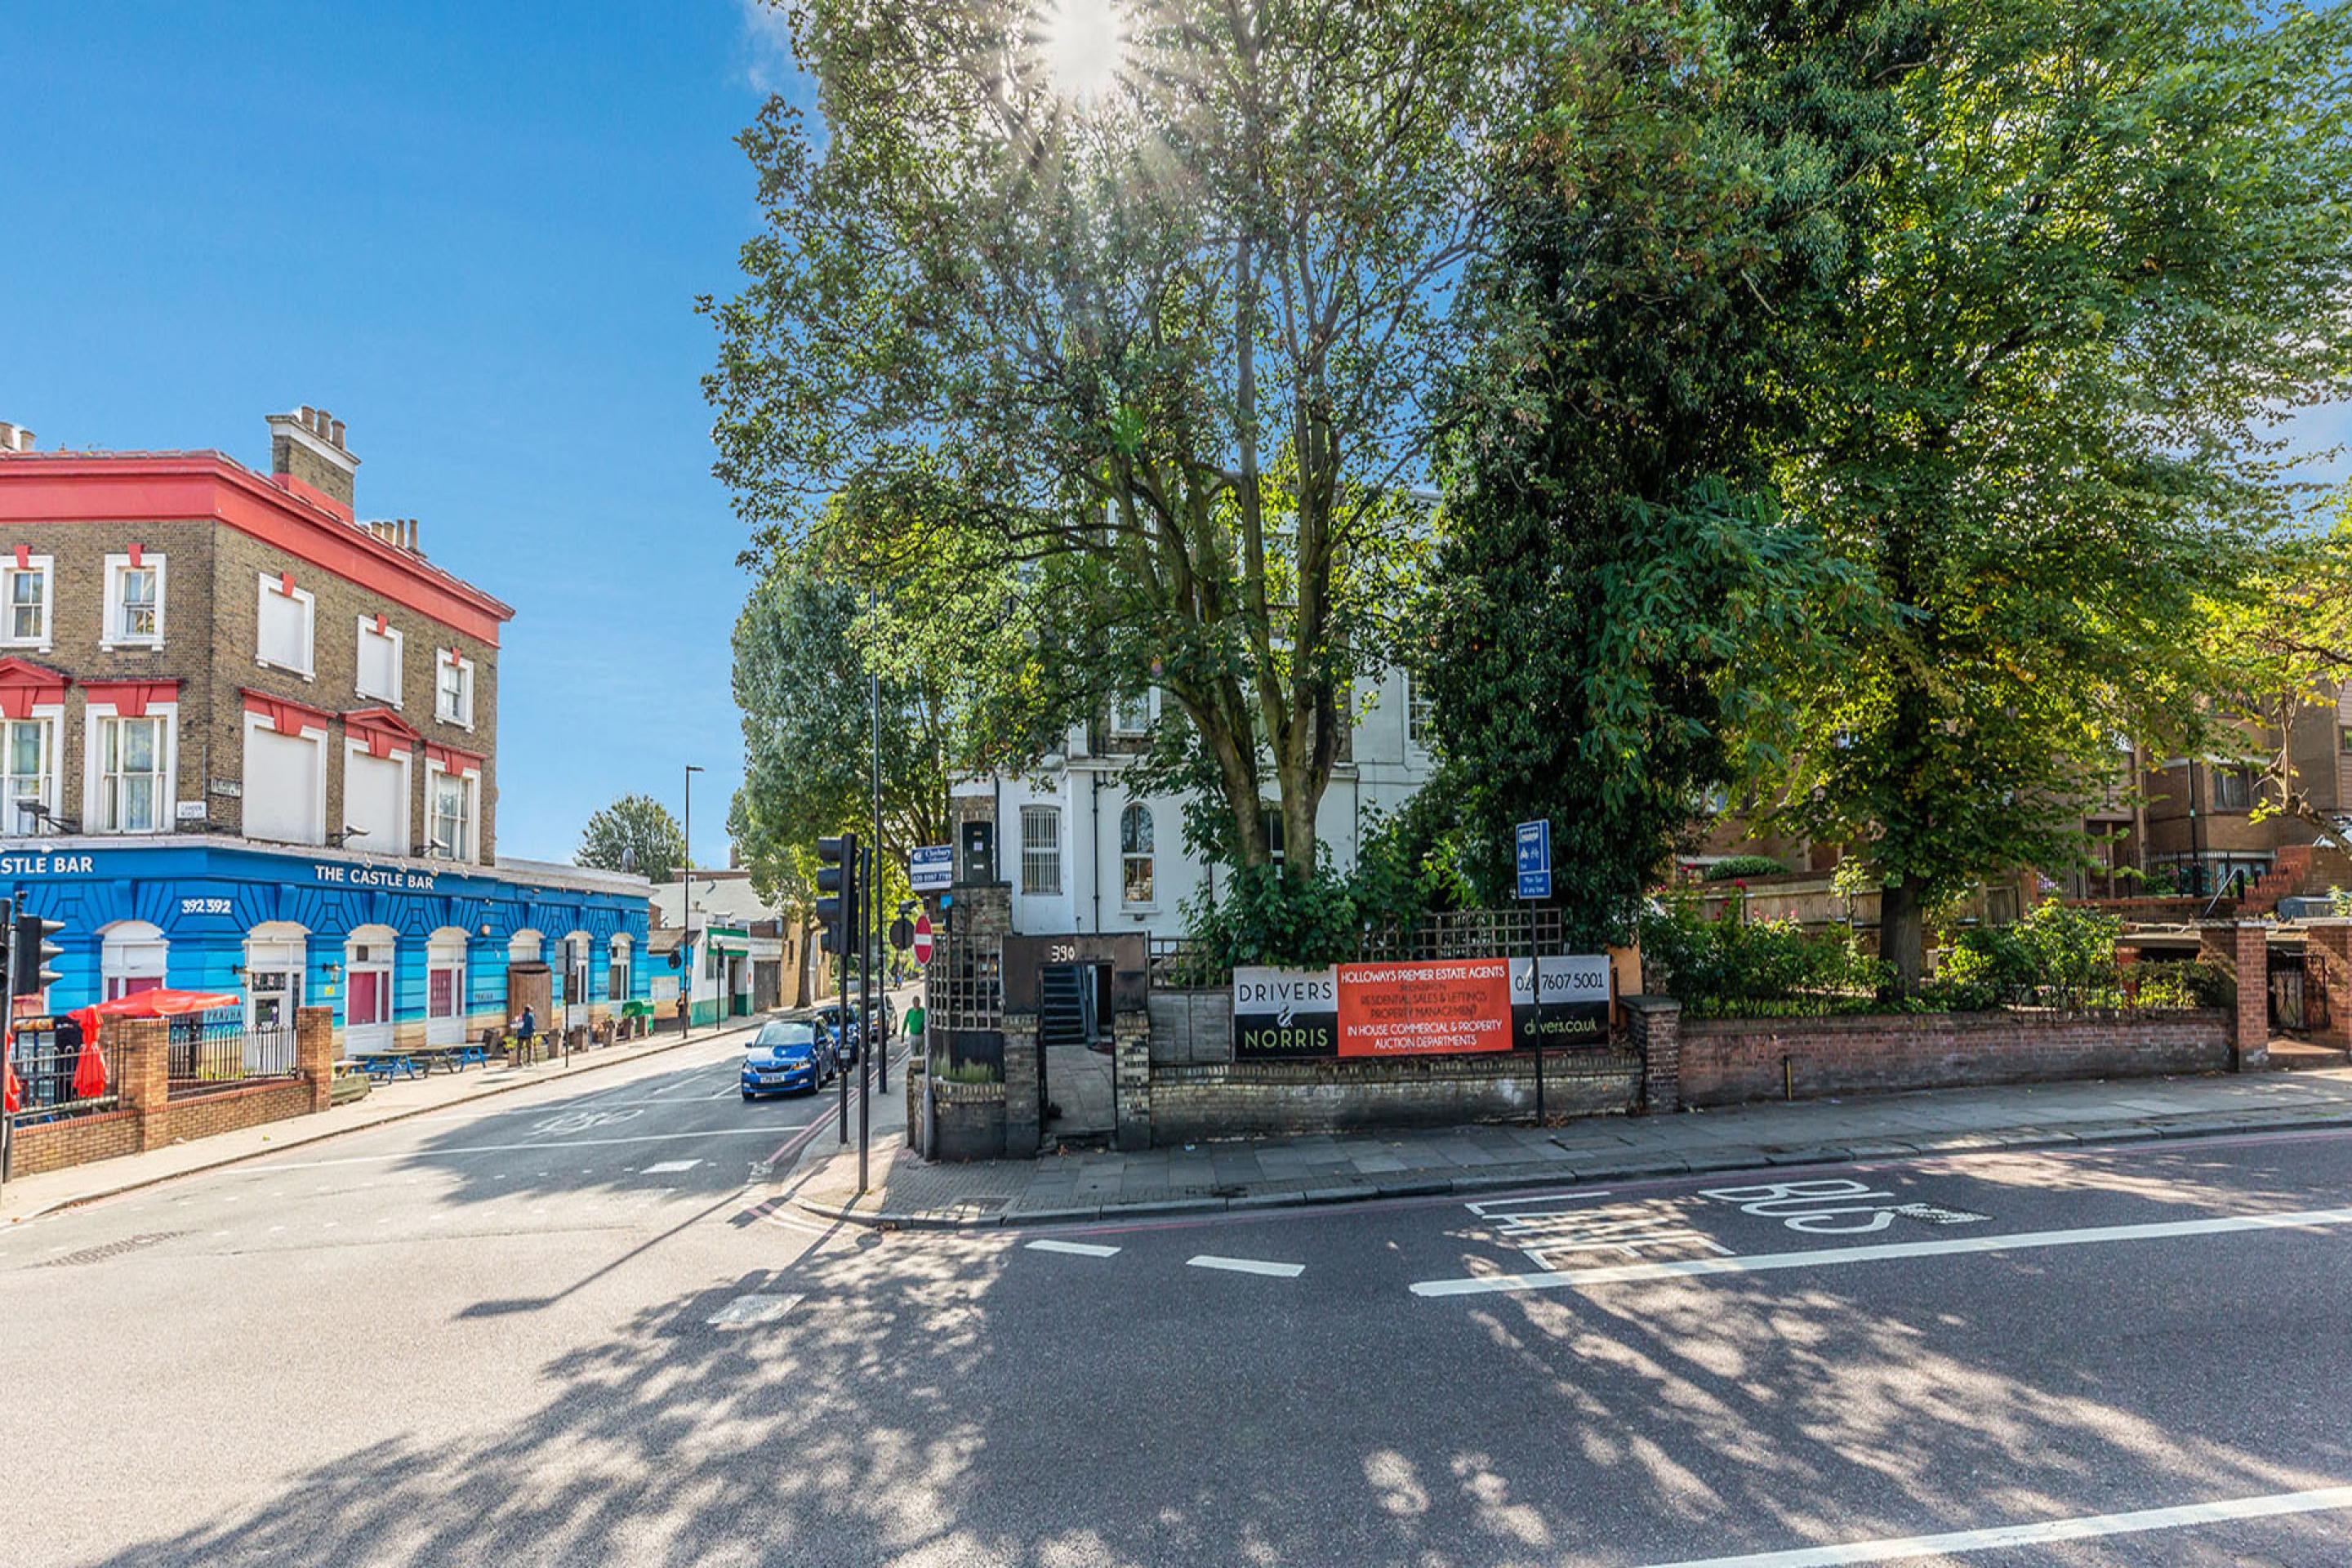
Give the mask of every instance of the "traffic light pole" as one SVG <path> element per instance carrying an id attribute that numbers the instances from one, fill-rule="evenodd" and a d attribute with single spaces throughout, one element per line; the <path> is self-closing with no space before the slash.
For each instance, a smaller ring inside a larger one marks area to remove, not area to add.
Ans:
<path id="1" fill-rule="evenodd" d="M 858 1194 L 862 1196 L 868 1189 L 870 1106 L 870 1064 L 877 1048 L 876 1039 L 877 1020 L 873 1010 L 873 969 L 867 951 L 870 941 L 862 907 L 857 912 L 860 968 L 861 1043 L 858 1060 L 860 1089 L 858 1107 Z M 871 891 L 872 850 L 867 849 L 859 868 L 863 875 L 860 893 L 866 903 L 874 902 Z"/>
<path id="2" fill-rule="evenodd" d="M 878 857 L 883 849 L 882 827 L 881 772 L 879 743 L 880 699 L 877 672 L 869 672 L 872 721 L 872 788 L 874 853 Z M 884 916 L 877 881 L 869 879 L 868 901 L 872 906 L 872 928 L 875 963 L 881 963 L 887 951 L 884 931 Z M 877 1092 L 888 1095 L 887 1058 L 889 1029 L 884 1021 L 879 1028 L 883 1042 L 877 1064 Z M 883 1009 L 887 1010 L 887 985 L 880 999 Z"/>

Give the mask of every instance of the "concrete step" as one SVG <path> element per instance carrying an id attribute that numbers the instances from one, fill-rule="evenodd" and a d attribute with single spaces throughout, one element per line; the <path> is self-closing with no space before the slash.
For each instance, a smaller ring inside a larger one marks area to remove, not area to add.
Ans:
<path id="1" fill-rule="evenodd" d="M 2293 1039 L 2273 1039 L 2268 1047 L 2270 1064 L 2273 1069 L 2307 1070 L 2352 1066 L 2352 1052 Z"/>

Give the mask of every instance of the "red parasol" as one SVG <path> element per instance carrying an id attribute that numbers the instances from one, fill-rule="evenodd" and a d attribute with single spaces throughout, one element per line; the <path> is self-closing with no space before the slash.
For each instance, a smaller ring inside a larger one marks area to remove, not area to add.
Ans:
<path id="1" fill-rule="evenodd" d="M 105 1092 L 108 1074 L 97 1044 L 102 1018 L 142 1018 L 167 1017 L 242 1006 L 242 998 L 236 994 L 158 989 L 131 994 L 75 1011 L 68 1015 L 82 1029 L 83 1047 L 77 1063 L 74 1085 L 77 1097 L 94 1098 Z"/>

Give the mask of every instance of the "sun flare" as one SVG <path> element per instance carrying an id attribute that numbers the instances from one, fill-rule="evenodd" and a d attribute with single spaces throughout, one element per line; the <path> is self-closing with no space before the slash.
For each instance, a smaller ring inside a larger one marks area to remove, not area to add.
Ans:
<path id="1" fill-rule="evenodd" d="M 1049 0 L 1043 14 L 1045 57 L 1058 92 L 1074 100 L 1084 101 L 1099 97 L 1113 88 L 1123 62 L 1126 37 L 1118 0 Z"/>

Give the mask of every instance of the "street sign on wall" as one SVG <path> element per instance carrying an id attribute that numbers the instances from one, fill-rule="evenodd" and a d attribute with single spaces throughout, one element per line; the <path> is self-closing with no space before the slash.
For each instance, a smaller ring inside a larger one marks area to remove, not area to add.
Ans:
<path id="1" fill-rule="evenodd" d="M 1517 825 L 1515 836 L 1517 880 L 1517 897 L 1523 900 L 1549 899 L 1552 893 L 1552 867 L 1550 825 L 1548 819 Z"/>
<path id="2" fill-rule="evenodd" d="M 916 846 L 910 850 L 909 877 L 912 890 L 917 893 L 943 892 L 950 889 L 953 881 L 952 867 L 953 847 L 950 845 Z"/>

